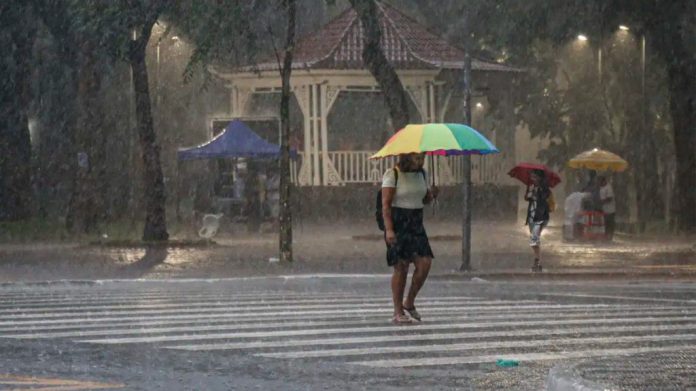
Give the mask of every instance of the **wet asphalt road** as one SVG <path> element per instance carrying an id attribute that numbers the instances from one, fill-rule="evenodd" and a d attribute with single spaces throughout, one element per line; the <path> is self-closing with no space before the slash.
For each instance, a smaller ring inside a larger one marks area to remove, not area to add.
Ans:
<path id="1" fill-rule="evenodd" d="M 7 284 L 0 287 L 0 389 L 24 389 L 48 384 L 63 390 L 93 389 L 174 390 L 280 389 L 284 390 L 413 389 L 543 389 L 549 367 L 593 357 L 616 357 L 696 350 L 696 287 L 689 282 L 640 281 L 598 282 L 474 282 L 456 278 L 431 278 L 422 292 L 418 307 L 423 317 L 422 323 L 406 326 L 391 326 L 388 276 L 303 276 L 217 280 L 154 280 L 37 284 Z M 498 358 L 519 360 L 519 367 L 505 368 L 495 366 Z"/>

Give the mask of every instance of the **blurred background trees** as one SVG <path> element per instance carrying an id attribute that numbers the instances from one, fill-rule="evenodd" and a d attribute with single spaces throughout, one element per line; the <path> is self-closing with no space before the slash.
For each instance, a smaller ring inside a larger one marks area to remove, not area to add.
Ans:
<path id="1" fill-rule="evenodd" d="M 0 221 L 35 219 L 58 222 L 74 232 L 98 232 L 103 225 L 125 220 L 151 238 L 166 237 L 165 210 L 171 222 L 174 199 L 191 199 L 205 184 L 205 163 L 193 163 L 189 170 L 176 165 L 176 148 L 205 141 L 209 136 L 209 118 L 228 112 L 228 94 L 209 73 L 209 64 L 252 64 L 273 55 L 273 47 L 284 41 L 285 10 L 281 1 L 203 0 L 199 1 L 119 0 L 105 2 L 90 0 L 36 0 L 0 3 L 3 83 L 0 89 Z M 462 13 L 469 12 L 471 41 L 475 57 L 508 63 L 526 70 L 514 82 L 516 122 L 545 143 L 538 159 L 561 168 L 575 153 L 599 146 L 625 156 L 632 165 L 627 175 L 617 177 L 616 189 L 627 199 L 634 197 L 634 214 L 641 226 L 666 221 L 684 231 L 696 230 L 696 40 L 696 4 L 687 0 L 671 1 L 529 1 L 441 0 L 436 7 L 426 0 L 388 0 L 457 46 L 462 44 Z M 349 1 L 308 0 L 297 3 L 297 28 L 299 36 L 312 31 L 349 6 Z M 135 60 L 142 60 L 147 77 L 147 98 L 141 81 L 131 72 Z M 491 127 L 504 115 L 490 107 Z M 139 38 L 142 59 L 132 57 Z M 144 99 L 150 106 L 150 125 L 144 113 Z M 144 225 L 154 217 L 154 224 L 148 232 Z M 566 186 L 575 185 L 571 174 Z"/>

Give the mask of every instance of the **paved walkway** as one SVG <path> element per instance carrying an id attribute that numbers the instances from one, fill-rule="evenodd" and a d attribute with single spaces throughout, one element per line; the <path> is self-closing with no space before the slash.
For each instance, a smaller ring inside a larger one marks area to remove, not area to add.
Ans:
<path id="1" fill-rule="evenodd" d="M 240 227 L 225 227 L 215 239 L 216 245 L 205 247 L 143 248 L 104 247 L 73 243 L 0 244 L 0 281 L 27 280 L 162 277 L 222 277 L 306 273 L 389 273 L 384 257 L 384 244 L 372 220 L 360 222 L 338 222 L 322 224 L 304 224 L 295 228 L 294 250 L 296 261 L 289 266 L 273 262 L 277 255 L 277 235 L 270 233 L 251 235 L 241 231 Z M 543 262 L 547 275 L 571 276 L 584 273 L 597 275 L 646 274 L 661 276 L 696 274 L 696 250 L 693 246 L 694 238 L 639 237 L 618 235 L 614 243 L 606 244 L 568 243 L 562 242 L 559 227 L 550 226 L 543 236 Z M 472 266 L 478 277 L 509 277 L 513 275 L 527 276 L 532 262 L 532 253 L 528 246 L 526 227 L 521 224 L 475 222 L 472 236 Z M 460 226 L 456 223 L 430 222 L 427 226 L 436 258 L 433 264 L 432 274 L 450 274 L 459 270 L 461 255 Z"/>

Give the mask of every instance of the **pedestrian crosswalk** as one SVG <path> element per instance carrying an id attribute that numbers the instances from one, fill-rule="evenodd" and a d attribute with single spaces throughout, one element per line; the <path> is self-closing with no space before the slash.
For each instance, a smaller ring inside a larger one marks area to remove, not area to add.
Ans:
<path id="1" fill-rule="evenodd" d="M 516 299 L 478 295 L 427 296 L 418 299 L 418 307 L 424 319 L 420 323 L 398 326 L 390 324 L 391 308 L 389 298 L 357 292 L 285 292 L 239 293 L 212 291 L 148 290 L 126 291 L 86 287 L 67 291 L 0 291 L 0 338 L 16 340 L 65 340 L 71 343 L 106 347 L 150 344 L 153 348 L 181 351 L 207 353 L 230 351 L 281 360 L 336 360 L 352 365 L 382 368 L 461 365 L 493 362 L 500 357 L 532 361 L 686 350 L 696 350 L 696 306 L 689 303 L 629 301 L 608 302 L 575 301 L 558 301 L 549 296 L 539 299 Z"/>

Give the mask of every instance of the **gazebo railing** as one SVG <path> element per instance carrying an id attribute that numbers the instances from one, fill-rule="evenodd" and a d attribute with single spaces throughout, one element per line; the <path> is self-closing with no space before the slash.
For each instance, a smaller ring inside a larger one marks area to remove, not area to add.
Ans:
<path id="1" fill-rule="evenodd" d="M 380 182 L 383 174 L 389 167 L 393 167 L 396 162 L 395 158 L 372 160 L 368 158 L 374 154 L 374 151 L 332 151 L 328 153 L 330 159 L 344 183 L 376 183 Z M 489 183 L 497 184 L 506 179 L 505 170 L 507 166 L 507 158 L 504 153 L 495 155 L 481 156 L 475 155 L 471 156 L 472 183 L 478 184 Z M 461 183 L 463 176 L 463 156 L 452 156 L 445 158 L 436 158 L 436 167 L 433 171 L 430 166 L 430 158 L 426 159 L 426 169 L 436 175 L 436 183 L 450 184 Z M 444 172 L 448 167 L 449 175 Z"/>
<path id="2" fill-rule="evenodd" d="M 503 153 L 499 154 L 489 155 L 484 156 L 476 155 L 471 155 L 471 181 L 475 184 L 484 184 L 488 183 L 495 184 L 500 184 L 504 182 L 507 177 L 505 176 L 507 165 L 507 156 Z M 463 156 L 452 156 L 448 158 L 450 167 L 452 171 L 453 180 L 457 183 L 461 183 L 463 176 Z"/>
<path id="3" fill-rule="evenodd" d="M 392 158 L 372 160 L 368 158 L 373 155 L 376 151 L 328 151 L 327 156 L 342 184 L 376 184 L 381 182 L 383 173 L 389 168 L 395 166 L 396 158 Z M 496 155 L 481 156 L 475 155 L 471 156 L 471 176 L 473 184 L 506 184 L 508 179 L 505 174 L 510 165 L 505 154 L 494 154 Z M 435 168 L 430 167 L 430 159 L 426 158 L 426 168 L 429 172 L 434 174 L 436 183 L 443 186 L 461 183 L 463 176 L 463 156 L 451 156 L 446 158 L 440 157 L 435 159 Z M 312 154 L 303 154 L 291 162 L 291 178 L 294 183 L 301 185 L 310 185 L 310 183 L 301 183 L 300 172 L 304 159 L 308 159 L 310 165 L 312 161 Z"/>
<path id="4" fill-rule="evenodd" d="M 393 166 L 395 162 L 395 158 L 380 159 L 372 160 L 368 158 L 376 152 L 372 151 L 330 151 L 328 155 L 343 183 L 376 183 L 381 182 L 382 176 L 386 169 Z"/>

